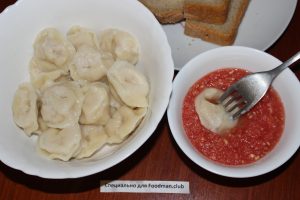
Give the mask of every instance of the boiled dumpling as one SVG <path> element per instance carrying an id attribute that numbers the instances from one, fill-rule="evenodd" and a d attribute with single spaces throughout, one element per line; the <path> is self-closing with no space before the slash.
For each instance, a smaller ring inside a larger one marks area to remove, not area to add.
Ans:
<path id="1" fill-rule="evenodd" d="M 74 125 L 63 129 L 58 129 L 50 128 L 45 131 L 39 136 L 38 143 L 38 147 L 41 153 L 51 159 L 57 159 L 61 160 L 66 161 L 70 160 L 76 152 L 78 152 L 80 148 L 81 140 L 81 133 L 80 126 L 77 124 Z"/>
<path id="2" fill-rule="evenodd" d="M 115 29 L 108 29 L 104 31 L 103 31 L 100 36 L 100 48 L 105 52 L 109 52 L 114 56 L 116 60 L 118 59 L 127 61 L 133 64 L 136 64 L 138 60 L 139 56 L 139 44 L 137 40 L 137 39 L 127 32 Z"/>
<path id="3" fill-rule="evenodd" d="M 41 90 L 59 81 L 62 77 L 66 77 L 69 73 L 64 69 L 59 68 L 55 65 L 51 63 L 35 58 L 33 58 L 30 63 L 30 70 L 29 68 L 31 82 L 34 87 L 39 90 Z"/>
<path id="4" fill-rule="evenodd" d="M 80 150 L 78 155 L 75 156 L 75 158 L 79 159 L 89 157 L 91 156 L 104 145 L 107 141 L 108 136 L 107 135 L 105 132 L 104 128 L 101 126 L 86 125 L 82 125 L 81 128 L 82 137 L 81 146 Z"/>
<path id="5" fill-rule="evenodd" d="M 75 80 L 82 80 L 91 81 L 89 82 L 97 81 L 104 77 L 105 76 L 107 72 L 107 68 L 106 67 L 102 61 L 102 57 L 100 53 L 100 52 L 93 48 L 88 46 L 81 46 L 76 53 L 72 62 L 69 67 L 71 75 L 71 77 Z"/>
<path id="6" fill-rule="evenodd" d="M 83 46 L 88 46 L 97 50 L 100 50 L 99 43 L 96 33 L 89 29 L 78 26 L 74 26 L 68 31 L 67 36 L 68 40 L 72 43 L 75 48 L 78 49 Z M 115 62 L 115 60 L 113 56 L 110 52 L 106 52 L 102 51 L 100 53 L 103 64 L 108 68 Z"/>
<path id="7" fill-rule="evenodd" d="M 30 136 L 31 134 L 39 128 L 37 119 L 38 117 L 37 98 L 38 98 L 34 90 L 34 89 L 30 83 L 22 83 L 18 88 L 14 96 L 12 107 L 14 121 L 19 127 L 23 128 L 26 134 Z"/>
<path id="8" fill-rule="evenodd" d="M 37 119 L 39 127 L 38 130 L 37 129 L 34 133 L 38 134 L 39 136 L 41 134 L 48 129 L 49 129 L 48 125 L 47 125 L 41 116 L 39 114 L 38 119 L 38 121 Z"/>
<path id="9" fill-rule="evenodd" d="M 58 66 L 67 68 L 67 64 L 72 58 L 75 52 L 75 49 L 72 44 L 65 39 L 57 29 L 53 28 L 47 28 L 40 32 L 37 37 L 34 43 L 34 56 L 39 59 L 47 61 L 54 64 Z"/>
<path id="10" fill-rule="evenodd" d="M 149 85 L 145 76 L 141 73 L 135 69 L 133 65 L 125 61 L 116 61 L 113 65 L 109 70 L 107 74 L 108 79 L 110 83 L 116 91 L 116 92 L 123 102 L 129 106 L 134 107 L 147 107 L 148 103 Z"/>
<path id="11" fill-rule="evenodd" d="M 110 103 L 109 92 L 107 86 L 102 83 L 98 82 L 90 85 L 85 95 L 85 98 L 82 107 L 82 112 L 80 118 L 80 123 L 83 124 L 94 124 L 105 125 L 110 117 Z"/>
<path id="12" fill-rule="evenodd" d="M 47 126 L 54 128 L 63 128 L 74 125 L 78 122 L 81 112 L 82 105 L 83 99 L 83 95 L 81 90 L 79 84 L 72 82 L 66 82 L 62 83 L 56 84 L 44 90 L 41 97 L 41 115 Z"/>
<path id="13" fill-rule="evenodd" d="M 67 34 L 67 38 L 73 45 L 76 49 L 77 49 L 82 46 L 88 46 L 97 49 L 99 49 L 99 44 L 98 39 L 96 33 L 86 28 L 85 28 L 78 26 L 74 26 L 72 27 L 71 27 Z"/>
<path id="14" fill-rule="evenodd" d="M 114 64 L 115 60 L 112 54 L 108 52 L 101 52 L 101 56 L 102 62 L 106 67 L 108 69 Z"/>
<path id="15" fill-rule="evenodd" d="M 111 85 L 109 86 L 110 90 L 110 110 L 111 114 L 112 114 L 122 106 L 125 105 L 118 95 L 114 88 Z"/>
<path id="16" fill-rule="evenodd" d="M 139 43 L 134 36 L 127 32 L 115 29 L 109 29 L 101 33 L 100 38 L 91 30 L 78 26 L 72 26 L 65 37 L 56 28 L 46 28 L 38 34 L 33 44 L 34 52 L 29 66 L 30 82 L 20 85 L 15 95 L 12 107 L 15 123 L 29 135 L 34 134 L 38 137 L 37 146 L 38 151 L 50 159 L 56 159 L 64 161 L 86 158 L 95 154 L 106 144 L 111 145 L 120 143 L 135 131 L 145 116 L 148 109 L 148 97 L 150 88 L 146 77 L 133 66 L 138 62 L 140 50 Z"/>
<path id="17" fill-rule="evenodd" d="M 119 143 L 123 141 L 129 134 L 133 132 L 138 125 L 146 114 L 147 109 L 145 108 L 132 109 L 126 106 L 121 106 L 113 115 L 106 125 L 105 128 L 106 133 L 109 135 L 108 142 L 111 143 Z"/>
<path id="18" fill-rule="evenodd" d="M 226 130 L 233 128 L 237 123 L 237 120 L 233 120 L 230 115 L 230 114 L 225 111 L 224 107 L 220 104 L 215 103 L 220 97 L 223 93 L 224 92 L 220 90 L 215 88 L 207 88 L 198 95 L 195 100 L 195 105 L 196 111 L 198 115 L 202 125 L 209 130 L 215 133 L 222 133 Z"/>

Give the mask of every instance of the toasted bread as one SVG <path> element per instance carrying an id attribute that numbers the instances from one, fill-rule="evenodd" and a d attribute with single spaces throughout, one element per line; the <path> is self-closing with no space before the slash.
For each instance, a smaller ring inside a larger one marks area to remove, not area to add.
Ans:
<path id="1" fill-rule="evenodd" d="M 185 0 L 184 7 L 184 17 L 187 19 L 196 20 L 208 23 L 217 24 L 222 24 L 226 21 L 228 13 L 230 2 L 230 0 Z"/>
<path id="2" fill-rule="evenodd" d="M 163 24 L 172 23 L 176 23 L 184 19 L 183 10 L 184 0 L 138 0 L 142 3 L 155 15 L 159 22 Z"/>
<path id="3" fill-rule="evenodd" d="M 234 43 L 238 30 L 241 21 L 243 17 L 249 3 L 249 0 L 231 0 L 227 19 L 225 23 L 220 25 L 206 23 L 194 20 L 187 19 L 185 25 L 185 34 L 194 37 L 200 38 L 206 41 L 214 43 L 221 45 L 230 45 Z"/>

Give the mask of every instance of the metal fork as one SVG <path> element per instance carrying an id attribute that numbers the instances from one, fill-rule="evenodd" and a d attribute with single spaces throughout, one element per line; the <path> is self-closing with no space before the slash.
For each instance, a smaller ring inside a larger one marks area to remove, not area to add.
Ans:
<path id="1" fill-rule="evenodd" d="M 250 74 L 244 77 L 229 87 L 223 94 L 219 99 L 219 103 L 222 104 L 226 111 L 230 113 L 233 119 L 236 119 L 247 112 L 259 102 L 266 93 L 273 81 L 282 71 L 296 62 L 300 59 L 300 51 L 283 63 L 277 67 L 271 70 L 267 71 L 258 72 Z"/>

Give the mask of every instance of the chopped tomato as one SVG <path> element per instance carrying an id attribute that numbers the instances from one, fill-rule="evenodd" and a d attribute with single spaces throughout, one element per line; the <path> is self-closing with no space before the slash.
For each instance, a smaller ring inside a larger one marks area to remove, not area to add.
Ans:
<path id="1" fill-rule="evenodd" d="M 202 92 L 205 88 L 212 87 L 226 91 L 225 90 L 236 81 L 249 73 L 243 69 L 233 68 L 225 68 L 214 71 L 208 74 L 196 82 L 189 90 L 186 95 L 183 103 L 182 118 L 185 132 L 193 146 L 203 155 L 208 158 L 219 163 L 227 165 L 242 165 L 252 163 L 260 159 L 273 149 L 280 139 L 283 132 L 285 120 L 284 108 L 280 98 L 276 91 L 272 87 L 259 103 L 246 114 L 239 118 L 239 121 L 236 127 L 223 134 L 217 134 L 210 131 L 203 126 L 200 121 L 195 109 L 195 105 L 194 101 L 198 94 Z"/>

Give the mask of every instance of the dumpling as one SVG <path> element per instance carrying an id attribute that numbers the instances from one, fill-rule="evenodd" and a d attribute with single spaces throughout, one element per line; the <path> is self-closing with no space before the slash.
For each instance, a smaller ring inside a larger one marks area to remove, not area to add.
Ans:
<path id="1" fill-rule="evenodd" d="M 108 136 L 107 135 L 105 132 L 104 128 L 101 126 L 86 125 L 82 125 L 81 128 L 82 139 L 81 143 L 81 147 L 78 155 L 75 156 L 76 159 L 80 159 L 92 156 L 95 152 L 99 150 L 107 141 Z"/>
<path id="2" fill-rule="evenodd" d="M 23 129 L 26 134 L 30 136 L 31 134 L 39 128 L 37 119 L 38 117 L 37 98 L 38 98 L 36 94 L 34 89 L 30 83 L 22 83 L 18 88 L 15 93 L 13 100 L 12 109 L 13 113 L 13 117 L 16 124 Z"/>
<path id="3" fill-rule="evenodd" d="M 39 33 L 34 43 L 34 56 L 39 59 L 47 61 L 54 64 L 58 66 L 67 68 L 67 65 L 70 61 L 75 53 L 75 49 L 72 44 L 65 39 L 57 29 L 53 28 L 46 28 Z"/>
<path id="4" fill-rule="evenodd" d="M 42 154 L 51 159 L 57 159 L 61 160 L 66 161 L 70 160 L 76 152 L 78 152 L 80 148 L 81 142 L 81 133 L 80 126 L 77 124 L 74 125 L 63 129 L 58 129 L 50 128 L 45 131 L 39 136 L 38 143 L 38 149 Z"/>
<path id="5" fill-rule="evenodd" d="M 134 131 L 145 115 L 147 111 L 147 108 L 144 108 L 132 109 L 126 106 L 121 106 L 113 115 L 106 125 L 105 128 L 106 133 L 109 135 L 108 142 L 109 143 L 119 143 L 123 141 L 126 137 Z"/>
<path id="6" fill-rule="evenodd" d="M 41 116 L 39 115 L 37 120 L 38 122 L 39 128 L 35 131 L 33 132 L 38 135 L 39 135 L 41 134 L 48 129 L 49 129 L 49 128 Z"/>
<path id="7" fill-rule="evenodd" d="M 74 26 L 68 31 L 67 36 L 68 40 L 72 43 L 75 48 L 78 49 L 83 46 L 88 46 L 97 50 L 100 50 L 99 43 L 96 33 L 89 29 L 78 26 Z M 113 56 L 110 52 L 105 52 L 101 51 L 100 53 L 103 64 L 108 68 L 115 62 L 115 60 Z"/>
<path id="8" fill-rule="evenodd" d="M 100 48 L 105 52 L 109 52 L 113 55 L 114 55 L 116 61 L 118 59 L 127 61 L 133 64 L 137 64 L 139 57 L 139 43 L 136 38 L 127 32 L 116 29 L 107 29 L 100 34 Z"/>
<path id="9" fill-rule="evenodd" d="M 113 87 L 114 86 L 109 85 L 110 93 L 110 113 L 112 114 L 122 106 L 125 105 L 123 101 L 122 101 Z"/>
<path id="10" fill-rule="evenodd" d="M 85 28 L 78 26 L 74 26 L 72 27 L 71 27 L 67 34 L 67 38 L 73 45 L 76 49 L 77 49 L 82 46 L 88 46 L 97 49 L 99 49 L 99 44 L 98 39 L 96 33 L 86 28 Z"/>
<path id="11" fill-rule="evenodd" d="M 215 133 L 222 133 L 227 130 L 232 128 L 236 125 L 238 121 L 237 120 L 233 120 L 229 113 L 226 112 L 224 108 L 221 104 L 215 103 L 220 97 L 223 93 L 224 92 L 220 90 L 215 88 L 208 88 L 204 90 L 196 97 L 195 101 L 195 105 L 196 111 L 198 115 L 202 125 L 209 130 Z"/>
<path id="12" fill-rule="evenodd" d="M 97 81 L 98 81 L 105 76 L 107 72 L 107 68 L 106 67 L 102 61 L 102 57 L 100 53 L 100 52 L 93 48 L 88 46 L 81 46 L 76 53 L 73 60 L 70 65 L 69 67 L 71 76 L 74 80 L 84 80 L 92 82 Z"/>
<path id="13" fill-rule="evenodd" d="M 145 76 L 141 73 L 135 69 L 133 65 L 125 61 L 116 61 L 111 68 L 107 71 L 107 77 L 110 83 L 116 91 L 118 95 L 125 104 L 132 107 L 147 107 L 148 103 L 149 85 Z"/>
<path id="14" fill-rule="evenodd" d="M 107 87 L 104 83 L 96 82 L 98 83 L 94 83 L 89 86 L 84 99 L 82 107 L 82 112 L 79 120 L 81 124 L 87 124 L 104 125 L 106 124 L 110 117 L 110 103 L 109 92 Z"/>
<path id="15" fill-rule="evenodd" d="M 83 99 L 83 95 L 80 86 L 74 82 L 66 82 L 62 83 L 56 84 L 44 90 L 41 97 L 41 115 L 47 126 L 54 128 L 65 128 L 72 125 L 77 124 L 80 117 Z"/>
<path id="16" fill-rule="evenodd" d="M 31 82 L 34 87 L 39 90 L 41 90 L 47 87 L 48 87 L 56 82 L 60 81 L 61 77 L 65 77 L 69 74 L 68 73 L 65 69 L 61 69 L 57 67 L 57 66 L 53 64 L 36 58 L 32 58 L 29 69 Z"/>
<path id="17" fill-rule="evenodd" d="M 105 65 L 108 70 L 113 64 L 114 64 L 115 60 L 112 54 L 108 52 L 101 52 L 101 56 L 103 64 Z"/>

